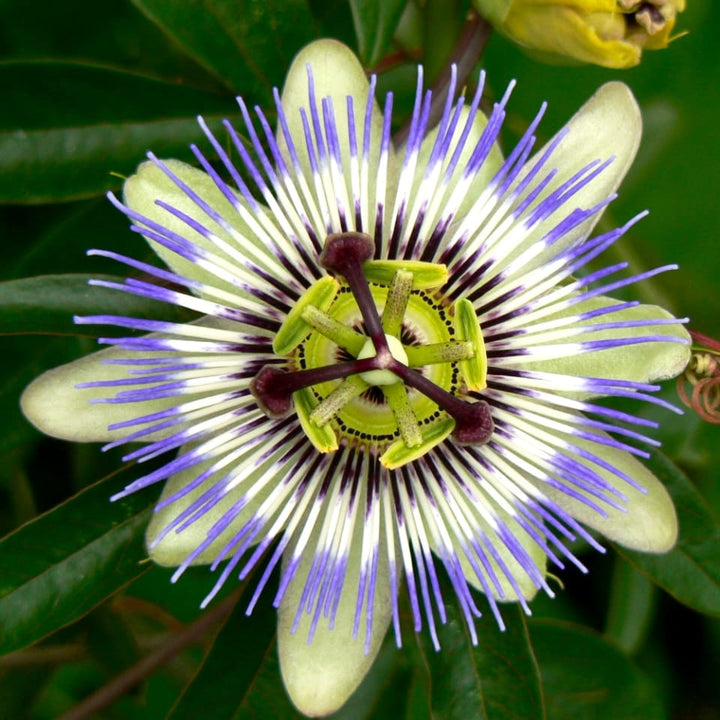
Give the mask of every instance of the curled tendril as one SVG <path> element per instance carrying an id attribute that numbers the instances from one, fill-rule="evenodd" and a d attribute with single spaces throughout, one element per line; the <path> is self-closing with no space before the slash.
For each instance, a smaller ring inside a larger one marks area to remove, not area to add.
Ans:
<path id="1" fill-rule="evenodd" d="M 690 331 L 693 341 L 693 354 L 683 374 L 678 377 L 677 382 L 678 393 L 683 403 L 694 411 L 705 421 L 715 424 L 720 424 L 720 342 L 698 332 Z"/>

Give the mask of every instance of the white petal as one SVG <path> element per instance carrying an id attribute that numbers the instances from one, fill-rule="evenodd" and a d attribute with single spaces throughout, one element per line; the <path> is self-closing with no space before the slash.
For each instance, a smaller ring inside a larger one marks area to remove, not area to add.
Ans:
<path id="1" fill-rule="evenodd" d="M 490 584 L 491 595 L 499 602 L 517 602 L 521 597 L 529 601 L 536 596 L 540 588 L 527 573 L 512 551 L 498 539 L 494 545 L 504 564 L 514 581 L 515 586 L 510 582 L 506 574 L 492 557 L 487 558 L 502 591 L 499 593 L 494 583 Z M 547 556 L 541 547 L 508 515 L 496 510 L 502 521 L 535 567 L 542 578 L 546 576 Z M 478 590 L 484 590 L 467 558 L 461 555 L 460 560 L 466 580 Z M 494 532 L 478 513 L 476 517 L 477 526 L 492 539 Z"/>
<path id="2" fill-rule="evenodd" d="M 618 379 L 644 383 L 676 377 L 686 366 L 690 358 L 690 337 L 684 326 L 679 324 L 651 325 L 600 330 L 576 337 L 570 341 L 590 341 L 620 338 L 638 338 L 650 335 L 687 340 L 687 344 L 660 341 L 621 346 L 590 352 L 579 353 L 545 361 L 530 360 L 522 364 L 523 369 L 571 375 L 580 377 Z M 672 315 L 662 308 L 651 305 L 639 305 L 599 316 L 588 322 L 593 323 L 672 319 Z M 546 317 L 543 322 L 619 304 L 612 298 L 599 296 L 578 303 L 565 310 Z"/>
<path id="3" fill-rule="evenodd" d="M 678 526 L 674 505 L 667 491 L 657 478 L 634 456 L 620 449 L 600 445 L 576 438 L 567 438 L 573 443 L 597 455 L 618 470 L 631 478 L 645 489 L 645 493 L 632 487 L 625 481 L 603 468 L 593 465 L 592 469 L 628 498 L 626 505 L 627 512 L 604 505 L 607 517 L 602 516 L 582 502 L 569 497 L 557 490 L 543 486 L 542 491 L 579 521 L 613 541 L 631 549 L 647 552 L 662 553 L 671 550 L 677 540 Z M 574 488 L 575 492 L 585 495 L 581 489 Z"/>
<path id="4" fill-rule="evenodd" d="M 203 250 L 222 256 L 223 252 L 214 242 L 190 227 L 181 219 L 156 203 L 163 202 L 188 216 L 208 231 L 231 245 L 237 244 L 227 231 L 210 218 L 159 166 L 152 162 L 144 162 L 138 167 L 137 172 L 126 180 L 123 189 L 123 198 L 130 209 L 157 223 L 167 230 L 168 235 L 175 233 Z M 253 242 L 254 236 L 240 218 L 226 197 L 222 194 L 208 174 L 178 160 L 163 160 L 165 166 L 222 217 L 239 234 Z M 159 243 L 148 238 L 149 245 L 167 265 L 179 275 L 211 285 L 238 294 L 238 288 L 204 269 L 197 263 L 182 256 Z"/>
<path id="5" fill-rule="evenodd" d="M 456 194 L 469 162 L 488 123 L 487 117 L 479 109 L 473 118 L 452 174 L 448 180 L 442 177 L 442 183 L 439 187 L 423 179 L 439 131 L 437 126 L 428 132 L 423 140 L 419 150 L 414 182 L 410 195 L 409 206 L 431 199 L 429 204 L 428 217 L 436 222 L 452 210 L 456 223 L 463 221 L 481 194 L 503 163 L 503 154 L 497 142 L 493 144 L 484 162 L 463 188 L 464 195 Z M 442 162 L 437 170 L 438 174 L 441 166 L 444 176 L 445 166 L 453 156 L 465 130 L 470 113 L 470 108 L 464 106 L 460 112 L 459 119 Z M 408 217 L 406 224 L 409 233 L 415 220 L 415 215 Z M 426 235 L 432 230 L 433 225 L 429 223 Z M 452 230 L 448 230 L 448 235 L 452 234 Z"/>
<path id="6" fill-rule="evenodd" d="M 393 146 L 388 137 L 386 152 L 381 152 L 384 122 L 381 110 L 374 98 L 370 96 L 371 86 L 359 61 L 349 48 L 334 40 L 319 40 L 302 49 L 292 63 L 283 89 L 281 102 L 286 128 L 279 123 L 277 138 L 279 148 L 298 185 L 315 206 L 312 216 L 323 219 L 316 229 L 320 237 L 330 229 L 341 230 L 340 220 L 343 215 L 350 229 L 360 229 L 355 221 L 355 212 L 360 209 L 364 231 L 371 232 L 378 212 L 382 213 L 387 197 L 394 193 L 398 168 Z M 329 99 L 336 134 L 339 158 L 332 157 L 322 102 Z M 351 152 L 348 98 L 351 98 L 354 126 L 355 157 Z M 302 121 L 303 113 L 309 128 L 311 152 Z M 311 102 L 308 68 L 312 75 L 314 94 Z M 296 155 L 289 151 L 286 131 L 291 140 Z M 370 111 L 366 137 L 366 122 L 368 103 Z M 311 155 L 316 163 L 316 171 L 312 170 Z"/>
<path id="7" fill-rule="evenodd" d="M 127 436 L 128 429 L 108 430 L 109 425 L 122 422 L 177 405 L 178 400 L 174 397 L 127 403 L 91 403 L 96 399 L 112 397 L 116 389 L 107 387 L 77 388 L 76 385 L 82 383 L 123 379 L 128 377 L 128 366 L 116 364 L 106 364 L 108 360 L 114 360 L 141 355 L 116 348 L 109 348 L 91 354 L 72 362 L 50 370 L 39 376 L 25 389 L 20 400 L 23 413 L 39 430 L 51 436 L 76 442 L 106 442 Z"/>
<path id="8" fill-rule="evenodd" d="M 308 65 L 312 72 L 315 96 L 322 124 L 321 101 L 328 96 L 332 101 L 345 168 L 349 165 L 349 149 L 346 108 L 348 95 L 353 97 L 357 133 L 360 141 L 370 86 L 364 70 L 358 59 L 350 49 L 338 41 L 326 39 L 311 43 L 300 51 L 293 61 L 286 77 L 281 98 L 281 102 L 290 134 L 306 177 L 311 177 L 311 173 L 306 141 L 301 116 L 303 109 L 312 128 L 309 95 Z M 376 158 L 383 127 L 383 115 L 377 103 L 372 100 L 371 135 L 373 139 L 371 156 Z M 287 154 L 287 146 L 282 132 L 278 131 L 278 142 L 289 165 L 291 160 Z"/>
<path id="9" fill-rule="evenodd" d="M 150 558 L 159 565 L 174 567 L 180 566 L 206 539 L 209 532 L 262 477 L 264 468 L 245 474 L 237 471 L 237 461 L 211 475 L 198 487 L 188 492 L 166 505 L 166 501 L 180 492 L 211 467 L 218 459 L 197 463 L 199 464 L 175 474 L 166 481 L 159 499 L 157 508 L 146 530 L 146 542 Z M 264 484 L 227 527 L 202 553 L 194 557 L 191 564 L 208 564 L 215 561 L 224 547 L 231 541 L 254 515 L 273 489 L 274 483 Z M 202 513 L 193 523 L 179 532 L 171 531 L 158 540 L 163 531 L 228 472 L 234 472 L 243 479 L 216 504 Z M 191 450 L 193 446 L 186 446 L 180 449 L 179 457 Z"/>
<path id="10" fill-rule="evenodd" d="M 617 189 L 633 161 L 640 143 L 642 123 L 639 107 L 631 91 L 624 83 L 611 82 L 602 86 L 578 111 L 562 130 L 527 163 L 526 168 L 532 168 L 536 161 L 561 133 L 566 133 L 546 164 L 546 171 L 555 168 L 559 171 L 540 196 L 540 201 L 590 162 L 615 158 L 606 169 L 579 191 L 548 218 L 537 225 L 530 233 L 522 247 L 528 246 L 543 236 L 574 208 L 589 209 L 607 199 Z M 579 238 L 590 234 L 600 215 L 595 214 L 568 233 L 552 246 L 552 255 L 556 254 Z M 539 260 L 547 256 L 543 253 Z"/>
<path id="11" fill-rule="evenodd" d="M 328 715 L 342 706 L 356 689 L 370 668 L 381 646 L 392 616 L 392 600 L 387 555 L 381 544 L 379 551 L 376 586 L 373 607 L 373 628 L 369 645 L 366 652 L 365 621 L 361 621 L 357 638 L 352 638 L 360 576 L 363 525 L 361 517 L 355 525 L 347 566 L 347 571 L 333 629 L 328 628 L 328 618 L 320 616 L 312 641 L 307 643 L 312 617 L 304 612 L 295 634 L 291 631 L 313 557 L 312 551 L 319 537 L 319 528 L 314 529 L 294 578 L 290 583 L 278 610 L 278 648 L 283 680 L 291 700 L 301 712 L 311 717 Z M 294 544 L 285 551 L 284 567 L 292 553 Z"/>

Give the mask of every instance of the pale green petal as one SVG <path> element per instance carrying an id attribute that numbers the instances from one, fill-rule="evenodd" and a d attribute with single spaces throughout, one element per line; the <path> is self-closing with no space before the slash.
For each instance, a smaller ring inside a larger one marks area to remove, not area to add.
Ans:
<path id="1" fill-rule="evenodd" d="M 503 164 L 504 159 L 499 144 L 495 141 L 486 159 L 473 178 L 464 199 L 460 204 L 455 214 L 456 218 L 463 219 L 468 213 L 490 181 Z M 449 184 L 450 188 L 454 188 L 462 176 L 488 122 L 487 118 L 482 112 L 478 111 L 475 116 L 463 148 L 461 152 Z M 438 134 L 438 128 L 434 127 L 424 138 L 419 151 L 416 187 L 413 187 L 413 200 L 431 153 Z M 469 114 L 469 109 L 466 105 L 462 110 L 449 148 L 446 154 L 447 159 L 452 158 L 466 125 Z M 405 151 L 401 148 L 400 155 Z"/>
<path id="2" fill-rule="evenodd" d="M 156 510 L 146 530 L 146 543 L 150 558 L 159 565 L 174 567 L 181 565 L 191 553 L 203 543 L 212 527 L 253 487 L 270 465 L 270 461 L 244 478 L 216 505 L 202 514 L 196 521 L 180 532 L 170 531 L 153 547 L 153 543 L 162 531 L 215 483 L 237 468 L 241 461 L 237 460 L 214 473 L 198 487 L 180 497 L 170 504 Z M 261 489 L 237 515 L 233 521 L 203 552 L 193 559 L 192 565 L 209 564 L 216 560 L 224 546 L 245 526 L 274 488 L 275 483 L 270 482 Z M 158 505 L 179 492 L 212 466 L 216 459 L 200 463 L 173 475 L 166 481 L 159 499 Z M 186 445 L 179 450 L 179 457 L 188 452 L 197 445 Z M 258 536 L 257 543 L 264 538 Z M 239 471 L 238 476 L 242 477 L 243 473 Z"/>
<path id="3" fill-rule="evenodd" d="M 365 625 L 363 612 L 357 639 L 352 637 L 361 563 L 362 521 L 356 523 L 343 589 L 333 630 L 328 628 L 328 620 L 321 616 L 311 643 L 307 642 L 311 616 L 304 613 L 296 632 L 292 635 L 291 630 L 304 585 L 314 554 L 306 549 L 298 570 L 282 600 L 278 613 L 278 647 L 282 676 L 288 693 L 295 706 L 304 714 L 312 717 L 328 715 L 341 707 L 356 689 L 370 668 L 381 646 L 392 616 L 392 605 L 388 563 L 384 548 L 380 548 L 373 616 L 373 631 L 367 655 L 365 651 Z M 320 533 L 316 529 L 311 535 L 309 549 L 314 547 Z M 291 556 L 293 546 L 286 549 L 285 560 Z"/>
<path id="4" fill-rule="evenodd" d="M 108 348 L 50 370 L 36 378 L 25 390 L 20 400 L 23 413 L 30 422 L 47 435 L 76 442 L 109 442 L 129 434 L 127 429 L 108 431 L 109 425 L 129 420 L 142 415 L 160 411 L 177 404 L 178 400 L 174 397 L 148 400 L 129 403 L 90 403 L 94 399 L 112 397 L 118 390 L 111 387 L 75 388 L 80 383 L 122 379 L 127 377 L 128 367 L 117 364 L 105 364 L 109 360 L 126 358 L 130 355 L 141 358 L 141 353 L 132 353 L 116 348 Z M 148 440 L 158 439 L 159 434 L 147 435 Z"/>
<path id="5" fill-rule="evenodd" d="M 281 98 L 282 107 L 303 174 L 311 186 L 311 168 L 301 116 L 302 108 L 312 129 L 309 95 L 308 65 L 312 71 L 317 108 L 323 128 L 322 100 L 327 97 L 331 99 L 336 124 L 346 183 L 350 188 L 350 161 L 347 104 L 347 97 L 352 95 L 353 101 L 358 152 L 362 152 L 366 108 L 370 86 L 365 71 L 357 58 L 349 48 L 336 40 L 324 39 L 311 43 L 300 51 L 293 61 L 287 75 Z M 375 187 L 378 175 L 378 155 L 382 137 L 383 115 L 377 101 L 373 100 L 372 105 L 370 130 L 371 134 L 368 196 L 361 198 L 369 207 L 373 207 Z M 397 171 L 394 153 L 391 147 L 388 159 L 388 183 L 390 194 L 394 192 L 394 178 Z M 287 164 L 292 165 L 285 138 L 279 128 L 277 134 L 278 144 Z M 323 141 L 327 145 L 323 129 Z"/>
<path id="6" fill-rule="evenodd" d="M 185 214 L 232 246 L 240 248 L 241 242 L 213 220 L 154 163 L 149 161 L 141 164 L 136 173 L 127 179 L 123 189 L 124 201 L 130 208 L 201 248 L 224 258 L 223 251 L 215 244 L 167 210 L 157 205 L 157 201 L 161 201 Z M 259 245 L 256 238 L 208 174 L 183 162 L 169 159 L 163 161 L 170 171 L 189 187 L 221 216 L 225 219 L 244 242 Z M 184 258 L 156 241 L 148 239 L 149 244 L 162 260 L 177 274 L 240 295 L 238 287 L 219 278 L 193 261 Z"/>
<path id="7" fill-rule="evenodd" d="M 644 465 L 632 455 L 622 450 L 605 446 L 569 436 L 568 441 L 595 454 L 621 472 L 629 476 L 648 492 L 644 493 L 633 488 L 620 478 L 604 469 L 593 465 L 593 470 L 627 497 L 627 512 L 603 505 L 608 517 L 603 517 L 585 504 L 541 483 L 533 481 L 547 495 L 580 522 L 611 540 L 631 549 L 655 553 L 663 553 L 671 550 L 677 540 L 678 526 L 673 503 L 666 489 Z M 586 495 L 582 490 L 574 487 L 574 492 Z"/>
<path id="8" fill-rule="evenodd" d="M 566 134 L 545 165 L 546 170 L 557 169 L 556 175 L 540 196 L 540 200 L 556 189 L 586 165 L 595 160 L 604 161 L 614 156 L 613 162 L 599 175 L 578 192 L 547 219 L 535 226 L 525 244 L 529 245 L 542 237 L 574 208 L 589 209 L 608 198 L 618 188 L 634 159 L 640 142 L 642 127 L 640 111 L 632 92 L 624 83 L 611 82 L 602 86 L 578 111 L 566 125 Z M 543 263 L 551 251 L 553 256 L 582 236 L 590 234 L 600 216 L 595 215 L 571 231 L 553 245 L 552 250 L 541 254 L 535 265 Z M 527 167 L 533 167 L 537 159 L 541 156 L 549 143 L 528 162 Z"/>
<path id="9" fill-rule="evenodd" d="M 500 521 L 506 525 L 508 531 L 523 549 L 542 577 L 546 576 L 547 556 L 542 549 L 510 515 L 498 508 L 494 508 Z M 539 589 L 510 550 L 498 539 L 495 546 L 506 567 L 509 571 L 523 598 L 528 601 L 534 598 Z M 518 594 L 501 568 L 494 559 L 488 556 L 488 561 L 494 572 L 502 591 L 500 594 L 493 583 L 488 580 L 492 595 L 499 602 L 514 602 L 519 600 Z M 458 551 L 458 557 L 466 579 L 470 585 L 483 593 L 484 589 L 478 578 L 476 573 L 464 553 Z M 472 505 L 468 504 L 467 509 L 473 518 L 473 526 L 491 539 L 495 538 L 495 532 L 481 515 Z M 433 552 L 440 556 L 442 552 L 434 541 L 430 539 Z M 475 563 L 480 564 L 477 558 Z"/>
<path id="10" fill-rule="evenodd" d="M 113 362 L 118 360 L 171 357 L 181 357 L 184 353 L 135 351 L 114 347 L 110 347 L 50 370 L 36 378 L 25 390 L 21 398 L 21 408 L 28 420 L 44 433 L 57 438 L 78 442 L 110 442 L 126 436 L 137 428 L 108 430 L 108 426 L 164 410 L 178 405 L 181 400 L 176 396 L 123 403 L 98 403 L 93 400 L 113 397 L 128 386 L 112 387 L 77 388 L 77 384 L 120 380 L 129 378 L 129 365 Z M 235 331 L 236 325 L 232 321 L 206 316 L 188 324 L 214 329 Z M 164 432 L 150 433 L 144 437 L 144 441 L 153 442 L 172 433 L 172 428 Z M 192 397 L 197 398 L 213 394 L 209 392 L 195 392 Z M 158 336 L 152 332 L 148 337 Z"/>
<path id="11" fill-rule="evenodd" d="M 679 324 L 609 329 L 587 333 L 570 340 L 597 340 L 615 338 L 627 338 L 657 335 L 683 339 L 687 341 L 687 345 L 676 342 L 649 342 L 612 348 L 543 361 L 529 361 L 523 364 L 523 369 L 564 374 L 582 377 L 618 379 L 640 382 L 651 382 L 675 377 L 683 371 L 690 358 L 690 337 L 684 326 Z M 652 305 L 641 305 L 596 317 L 590 322 L 595 323 L 658 319 L 670 319 L 672 315 L 660 307 Z M 608 297 L 599 296 L 581 302 L 567 309 L 547 317 L 543 321 L 572 315 L 618 304 L 618 300 Z"/>

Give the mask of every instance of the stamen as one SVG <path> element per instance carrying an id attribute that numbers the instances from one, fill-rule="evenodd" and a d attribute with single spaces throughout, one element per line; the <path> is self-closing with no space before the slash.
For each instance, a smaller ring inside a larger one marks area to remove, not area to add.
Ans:
<path id="1" fill-rule="evenodd" d="M 381 320 L 382 326 L 387 335 L 395 336 L 399 336 L 403 318 L 405 314 L 413 283 L 413 277 L 412 273 L 404 270 L 399 270 L 394 276 L 388 294 Z"/>
<path id="2" fill-rule="evenodd" d="M 313 306 L 307 306 L 301 316 L 304 321 L 315 330 L 355 357 L 359 354 L 366 342 L 366 337 Z"/>
<path id="3" fill-rule="evenodd" d="M 488 442 L 494 430 L 494 425 L 488 404 L 484 401 L 480 400 L 473 402 L 466 401 L 437 386 L 418 372 L 405 366 L 397 361 L 393 361 L 387 368 L 396 374 L 408 385 L 413 387 L 428 397 L 455 420 L 456 426 L 452 436 L 458 444 L 484 444 Z"/>
<path id="4" fill-rule="evenodd" d="M 293 371 L 270 365 L 263 367 L 249 386 L 261 409 L 270 416 L 282 416 L 290 411 L 294 392 L 334 380 L 344 380 L 314 407 L 306 420 L 318 428 L 325 426 L 347 405 L 371 385 L 381 386 L 393 412 L 404 450 L 399 450 L 401 456 L 410 458 L 427 444 L 403 383 L 424 395 L 449 415 L 455 442 L 462 444 L 483 444 L 488 442 L 494 430 L 489 404 L 481 400 L 472 401 L 459 398 L 410 367 L 410 359 L 398 337 L 409 302 L 415 279 L 412 269 L 400 266 L 394 269 L 381 320 L 365 269 L 365 263 L 373 264 L 374 242 L 370 236 L 356 232 L 329 234 L 319 259 L 322 266 L 344 279 L 362 316 L 369 339 L 349 328 L 327 312 L 337 294 L 337 285 L 320 281 L 314 285 L 311 299 L 303 298 L 292 314 L 294 322 L 285 331 L 287 338 L 281 345 L 294 348 L 301 343 L 305 328 L 315 330 L 355 356 L 354 360 Z M 471 302 L 461 300 L 455 304 L 457 342 L 436 343 L 410 352 L 414 366 L 421 362 L 459 362 L 461 372 L 470 390 L 478 390 L 485 386 L 486 359 L 480 330 Z M 433 432 L 428 435 L 430 443 L 451 431 L 449 426 L 439 435 Z M 434 275 L 445 270 L 440 266 L 427 266 Z M 324 448 L 332 443 L 323 441 Z"/>
<path id="5" fill-rule="evenodd" d="M 318 368 L 312 368 L 296 371 L 290 371 L 271 365 L 265 365 L 250 383 L 250 389 L 260 408 L 270 417 L 279 417 L 288 413 L 292 406 L 292 394 L 298 390 L 332 380 L 339 379 L 382 368 L 375 357 L 365 359 L 343 362 Z"/>
<path id="6" fill-rule="evenodd" d="M 449 341 L 441 343 L 435 343 L 424 345 L 411 345 L 404 348 L 408 359 L 407 363 L 408 367 L 418 367 L 429 365 L 455 362 L 456 361 L 469 359 L 474 356 L 475 351 L 471 342 L 465 341 Z"/>
<path id="7" fill-rule="evenodd" d="M 419 446 L 422 442 L 422 435 L 419 428 L 417 419 L 409 401 L 407 390 L 402 383 L 395 383 L 395 384 L 383 386 L 382 390 L 392 410 L 399 428 L 401 436 L 405 444 L 409 448 L 413 448 Z"/>
<path id="8" fill-rule="evenodd" d="M 370 385 L 360 376 L 353 376 L 347 378 L 332 391 L 311 413 L 310 418 L 315 424 L 321 427 L 328 423 L 345 405 L 370 387 Z"/>
<path id="9" fill-rule="evenodd" d="M 372 339 L 378 354 L 386 347 L 385 334 L 362 266 L 364 262 L 372 258 L 374 253 L 374 242 L 370 236 L 362 233 L 349 232 L 332 234 L 327 237 L 323 251 L 319 259 L 322 266 L 336 274 L 341 275 L 349 285 L 363 318 L 368 335 Z"/>

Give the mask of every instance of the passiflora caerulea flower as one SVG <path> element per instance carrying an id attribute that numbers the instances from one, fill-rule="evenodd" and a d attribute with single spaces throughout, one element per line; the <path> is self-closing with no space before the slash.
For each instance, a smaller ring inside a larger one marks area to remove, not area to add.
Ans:
<path id="1" fill-rule="evenodd" d="M 473 4 L 504 34 L 518 44 L 555 61 L 572 60 L 616 68 L 627 68 L 639 64 L 643 49 L 664 49 L 670 42 L 678 13 L 685 10 L 685 0 L 653 0 L 641 2 L 637 0 L 473 0 Z"/>
<path id="2" fill-rule="evenodd" d="M 47 373 L 25 390 L 24 413 L 44 432 L 69 439 L 130 446 L 127 461 L 169 455 L 162 468 L 142 474 L 120 496 L 156 483 L 165 483 L 146 537 L 154 562 L 179 569 L 204 562 L 220 572 L 207 603 L 228 578 L 257 571 L 249 611 L 262 591 L 273 593 L 278 612 L 278 645 L 284 683 L 297 708 L 310 715 L 327 714 L 343 704 L 368 670 L 391 623 L 400 644 L 399 594 L 407 593 L 415 627 L 437 640 L 436 625 L 446 617 L 436 567 L 444 566 L 473 638 L 480 590 L 501 627 L 500 602 L 526 603 L 541 589 L 550 594 L 545 564 L 582 566 L 570 547 L 576 537 L 599 546 L 587 527 L 631 548 L 660 553 L 674 545 L 677 529 L 673 505 L 662 485 L 641 465 L 644 420 L 600 404 L 600 395 L 655 402 L 653 381 L 677 375 L 688 361 L 688 337 L 679 321 L 661 309 L 605 295 L 667 268 L 625 278 L 625 264 L 583 271 L 634 222 L 590 239 L 590 233 L 633 159 L 640 137 L 640 114 L 630 91 L 622 84 L 606 84 L 546 146 L 533 153 L 538 116 L 506 159 L 497 144 L 510 89 L 486 118 L 478 110 L 483 82 L 473 97 L 448 100 L 437 127 L 428 127 L 429 96 L 420 78 L 406 146 L 394 148 L 390 133 L 392 94 L 380 109 L 360 64 L 346 47 L 323 40 L 304 49 L 291 66 L 282 95 L 276 93 L 277 131 L 240 101 L 245 139 L 227 122 L 230 149 L 199 121 L 220 166 L 218 170 L 193 146 L 200 168 L 152 156 L 125 183 L 123 201 L 111 198 L 168 267 L 162 269 L 110 251 L 94 251 L 143 273 L 145 279 L 98 283 L 196 311 L 200 317 L 189 325 L 107 315 L 78 318 L 77 323 L 113 325 L 150 334 L 100 340 L 112 347 Z M 266 588 L 273 569 L 280 565 L 278 588 Z"/>

